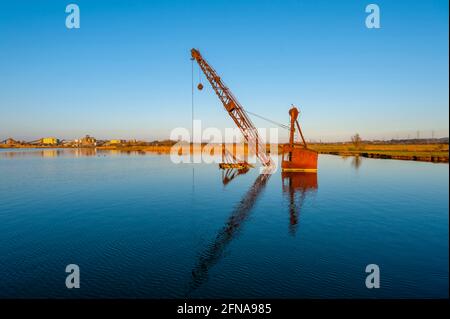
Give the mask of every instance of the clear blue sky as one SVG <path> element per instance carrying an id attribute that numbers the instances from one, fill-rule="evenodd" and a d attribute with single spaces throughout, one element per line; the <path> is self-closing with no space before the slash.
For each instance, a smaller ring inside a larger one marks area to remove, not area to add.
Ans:
<path id="1" fill-rule="evenodd" d="M 298 105 L 303 113 L 301 119 L 307 139 L 338 140 L 347 139 L 357 131 L 365 138 L 382 138 L 414 136 L 419 129 L 422 135 L 448 136 L 449 96 L 448 1 L 423 0 L 419 1 L 260 1 L 238 0 L 216 1 L 109 1 L 89 0 L 67 1 L 18 1 L 0 1 L 0 139 L 10 136 L 22 139 L 31 139 L 47 136 L 73 139 L 88 133 L 98 138 L 136 138 L 150 140 L 167 138 L 171 129 L 180 126 L 191 128 L 191 71 L 190 48 L 197 47 L 218 72 L 246 109 L 284 123 L 288 122 L 288 110 L 291 103 Z M 195 118 L 203 120 L 204 126 L 229 127 L 235 126 L 208 85 L 204 91 L 195 93 Z M 65 6 L 70 3 L 78 4 L 81 11 L 81 29 L 68 31 L 65 26 Z M 381 29 L 366 29 L 365 24 L 365 6 L 370 3 L 377 3 L 381 10 Z M 255 119 L 256 126 L 268 126 L 265 122 Z"/>

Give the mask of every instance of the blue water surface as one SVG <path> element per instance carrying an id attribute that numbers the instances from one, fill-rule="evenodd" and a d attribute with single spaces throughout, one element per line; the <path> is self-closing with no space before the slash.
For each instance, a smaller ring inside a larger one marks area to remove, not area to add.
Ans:
<path id="1" fill-rule="evenodd" d="M 50 149 L 46 150 L 0 150 L 0 298 L 227 298 L 448 298 L 448 253 L 449 165 L 442 164 L 320 155 L 318 174 L 282 174 L 278 172 L 269 177 L 260 177 L 258 168 L 237 176 L 229 182 L 215 164 L 173 164 L 167 155 Z M 80 289 L 66 289 L 67 264 L 76 264 L 80 266 L 81 284 Z M 377 264 L 380 269 L 380 289 L 368 289 L 365 284 L 367 264 Z"/>

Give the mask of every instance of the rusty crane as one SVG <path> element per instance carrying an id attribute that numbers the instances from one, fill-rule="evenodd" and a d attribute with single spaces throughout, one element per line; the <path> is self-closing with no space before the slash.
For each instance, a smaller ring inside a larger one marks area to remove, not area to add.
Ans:
<path id="1" fill-rule="evenodd" d="M 282 150 L 282 164 L 281 162 L 282 171 L 287 172 L 317 172 L 317 164 L 318 154 L 316 151 L 309 149 L 305 140 L 300 126 L 298 120 L 299 110 L 293 105 L 289 111 L 290 119 L 290 136 L 288 144 L 283 145 Z M 295 125 L 302 140 L 302 143 L 296 143 L 294 139 L 295 131 Z"/>
<path id="2" fill-rule="evenodd" d="M 191 52 L 192 59 L 196 61 L 203 72 L 228 113 L 240 130 L 248 144 L 250 150 L 255 150 L 257 158 L 258 158 L 263 166 L 268 167 L 275 166 L 269 155 L 266 154 L 265 149 L 265 145 L 260 137 L 256 128 L 239 102 L 225 84 L 217 73 L 203 57 L 197 49 L 192 49 Z M 203 87 L 200 83 L 198 87 L 200 91 Z"/>
<path id="3" fill-rule="evenodd" d="M 223 255 L 227 246 L 233 239 L 249 216 L 258 198 L 265 187 L 271 175 L 267 174 L 260 174 L 234 210 L 225 225 L 217 235 L 215 239 L 201 255 L 197 264 L 192 271 L 192 276 L 187 295 L 201 285 L 207 277 L 210 269 Z M 262 164 L 270 170 L 274 164 L 271 158 L 265 153 L 265 146 L 259 135 L 257 130 L 247 114 L 257 115 L 244 110 L 240 104 L 216 72 L 202 56 L 197 49 L 191 49 L 192 60 L 196 61 L 203 72 L 228 113 L 240 130 L 248 144 L 256 150 L 256 155 Z M 291 123 L 290 127 L 280 125 L 290 130 L 290 137 L 289 144 L 282 146 L 283 154 L 282 169 L 288 171 L 297 171 L 312 172 L 317 166 L 317 152 L 308 149 L 297 119 L 299 112 L 294 106 L 289 112 Z M 302 191 L 300 206 L 308 189 L 317 189 L 317 174 L 299 174 L 285 171 L 282 175 L 283 185 L 283 192 L 288 192 L 290 201 L 290 223 L 293 234 L 298 221 L 299 208 L 297 208 L 294 196 L 296 191 Z M 234 177 L 246 173 L 251 165 L 245 161 L 233 166 L 239 170 L 233 174 L 226 174 L 223 179 L 224 185 L 228 184 Z M 295 142 L 294 138 L 296 125 L 303 142 L 302 145 Z M 232 154 L 223 149 L 223 155 L 236 162 L 237 158 Z M 203 90 L 203 84 L 199 82 L 197 89 Z M 233 167 L 225 165 L 221 168 L 228 168 Z M 279 125 L 273 121 L 269 121 Z"/>
<path id="4" fill-rule="evenodd" d="M 250 150 L 255 150 L 257 157 L 263 166 L 270 169 L 274 168 L 274 164 L 271 158 L 266 152 L 265 144 L 260 137 L 256 128 L 248 116 L 247 113 L 236 98 L 225 84 L 217 73 L 203 57 L 198 49 L 191 49 L 191 59 L 196 61 L 222 103 L 224 107 L 237 126 L 240 130 L 248 144 Z M 283 146 L 282 167 L 282 171 L 290 171 L 313 172 L 317 171 L 317 152 L 308 148 L 302 133 L 297 119 L 299 112 L 297 108 L 293 107 L 289 112 L 291 120 L 290 127 L 283 125 L 279 125 L 290 130 L 290 137 L 289 144 Z M 295 125 L 296 125 L 301 136 L 303 144 L 294 143 Z M 248 166 L 247 162 L 236 163 L 236 167 L 241 169 Z M 221 163 L 221 168 L 229 168 L 234 165 Z M 203 89 L 201 82 L 198 86 L 199 91 Z"/>

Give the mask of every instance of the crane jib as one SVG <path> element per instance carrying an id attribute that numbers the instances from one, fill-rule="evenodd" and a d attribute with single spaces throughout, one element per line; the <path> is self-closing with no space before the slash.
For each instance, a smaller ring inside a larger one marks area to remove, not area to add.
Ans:
<path id="1" fill-rule="evenodd" d="M 265 144 L 259 136 L 259 134 L 256 128 L 240 104 L 230 91 L 221 80 L 220 76 L 216 72 L 206 61 L 201 55 L 199 51 L 192 48 L 191 53 L 192 59 L 197 61 L 200 68 L 205 75 L 208 81 L 230 116 L 238 127 L 243 135 L 249 146 L 249 149 L 256 149 L 256 155 L 263 165 L 269 167 L 274 165 L 272 159 L 266 154 L 265 149 L 266 149 Z"/>

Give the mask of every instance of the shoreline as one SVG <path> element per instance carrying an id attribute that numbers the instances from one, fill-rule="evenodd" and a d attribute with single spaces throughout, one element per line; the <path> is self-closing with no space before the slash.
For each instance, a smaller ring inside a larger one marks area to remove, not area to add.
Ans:
<path id="1" fill-rule="evenodd" d="M 385 154 L 377 153 L 357 152 L 353 153 L 343 152 L 329 152 L 323 151 L 325 152 L 319 152 L 319 154 L 323 154 L 334 155 L 345 157 L 355 156 L 359 156 L 367 158 L 382 159 L 402 160 L 407 161 L 418 161 L 422 162 L 443 163 L 449 163 L 449 159 L 448 156 L 444 156 L 410 155 L 405 155 Z"/>
<path id="2" fill-rule="evenodd" d="M 310 144 L 309 148 L 316 151 L 320 154 L 325 154 L 341 156 L 345 157 L 350 156 L 359 156 L 369 158 L 429 162 L 436 163 L 449 163 L 448 144 L 363 144 L 356 148 L 350 144 Z M 0 149 L 88 149 L 105 150 L 124 152 L 145 152 L 161 154 L 170 154 L 171 145 L 118 145 L 100 146 L 76 147 L 60 145 L 9 145 L 1 144 Z M 227 144 L 227 148 L 230 150 L 234 148 L 237 154 L 248 154 L 247 146 Z M 206 145 L 191 145 L 190 152 L 197 152 L 203 150 Z M 278 147 L 279 154 L 281 151 L 282 143 L 271 147 Z M 216 146 L 220 149 L 220 144 Z"/>

